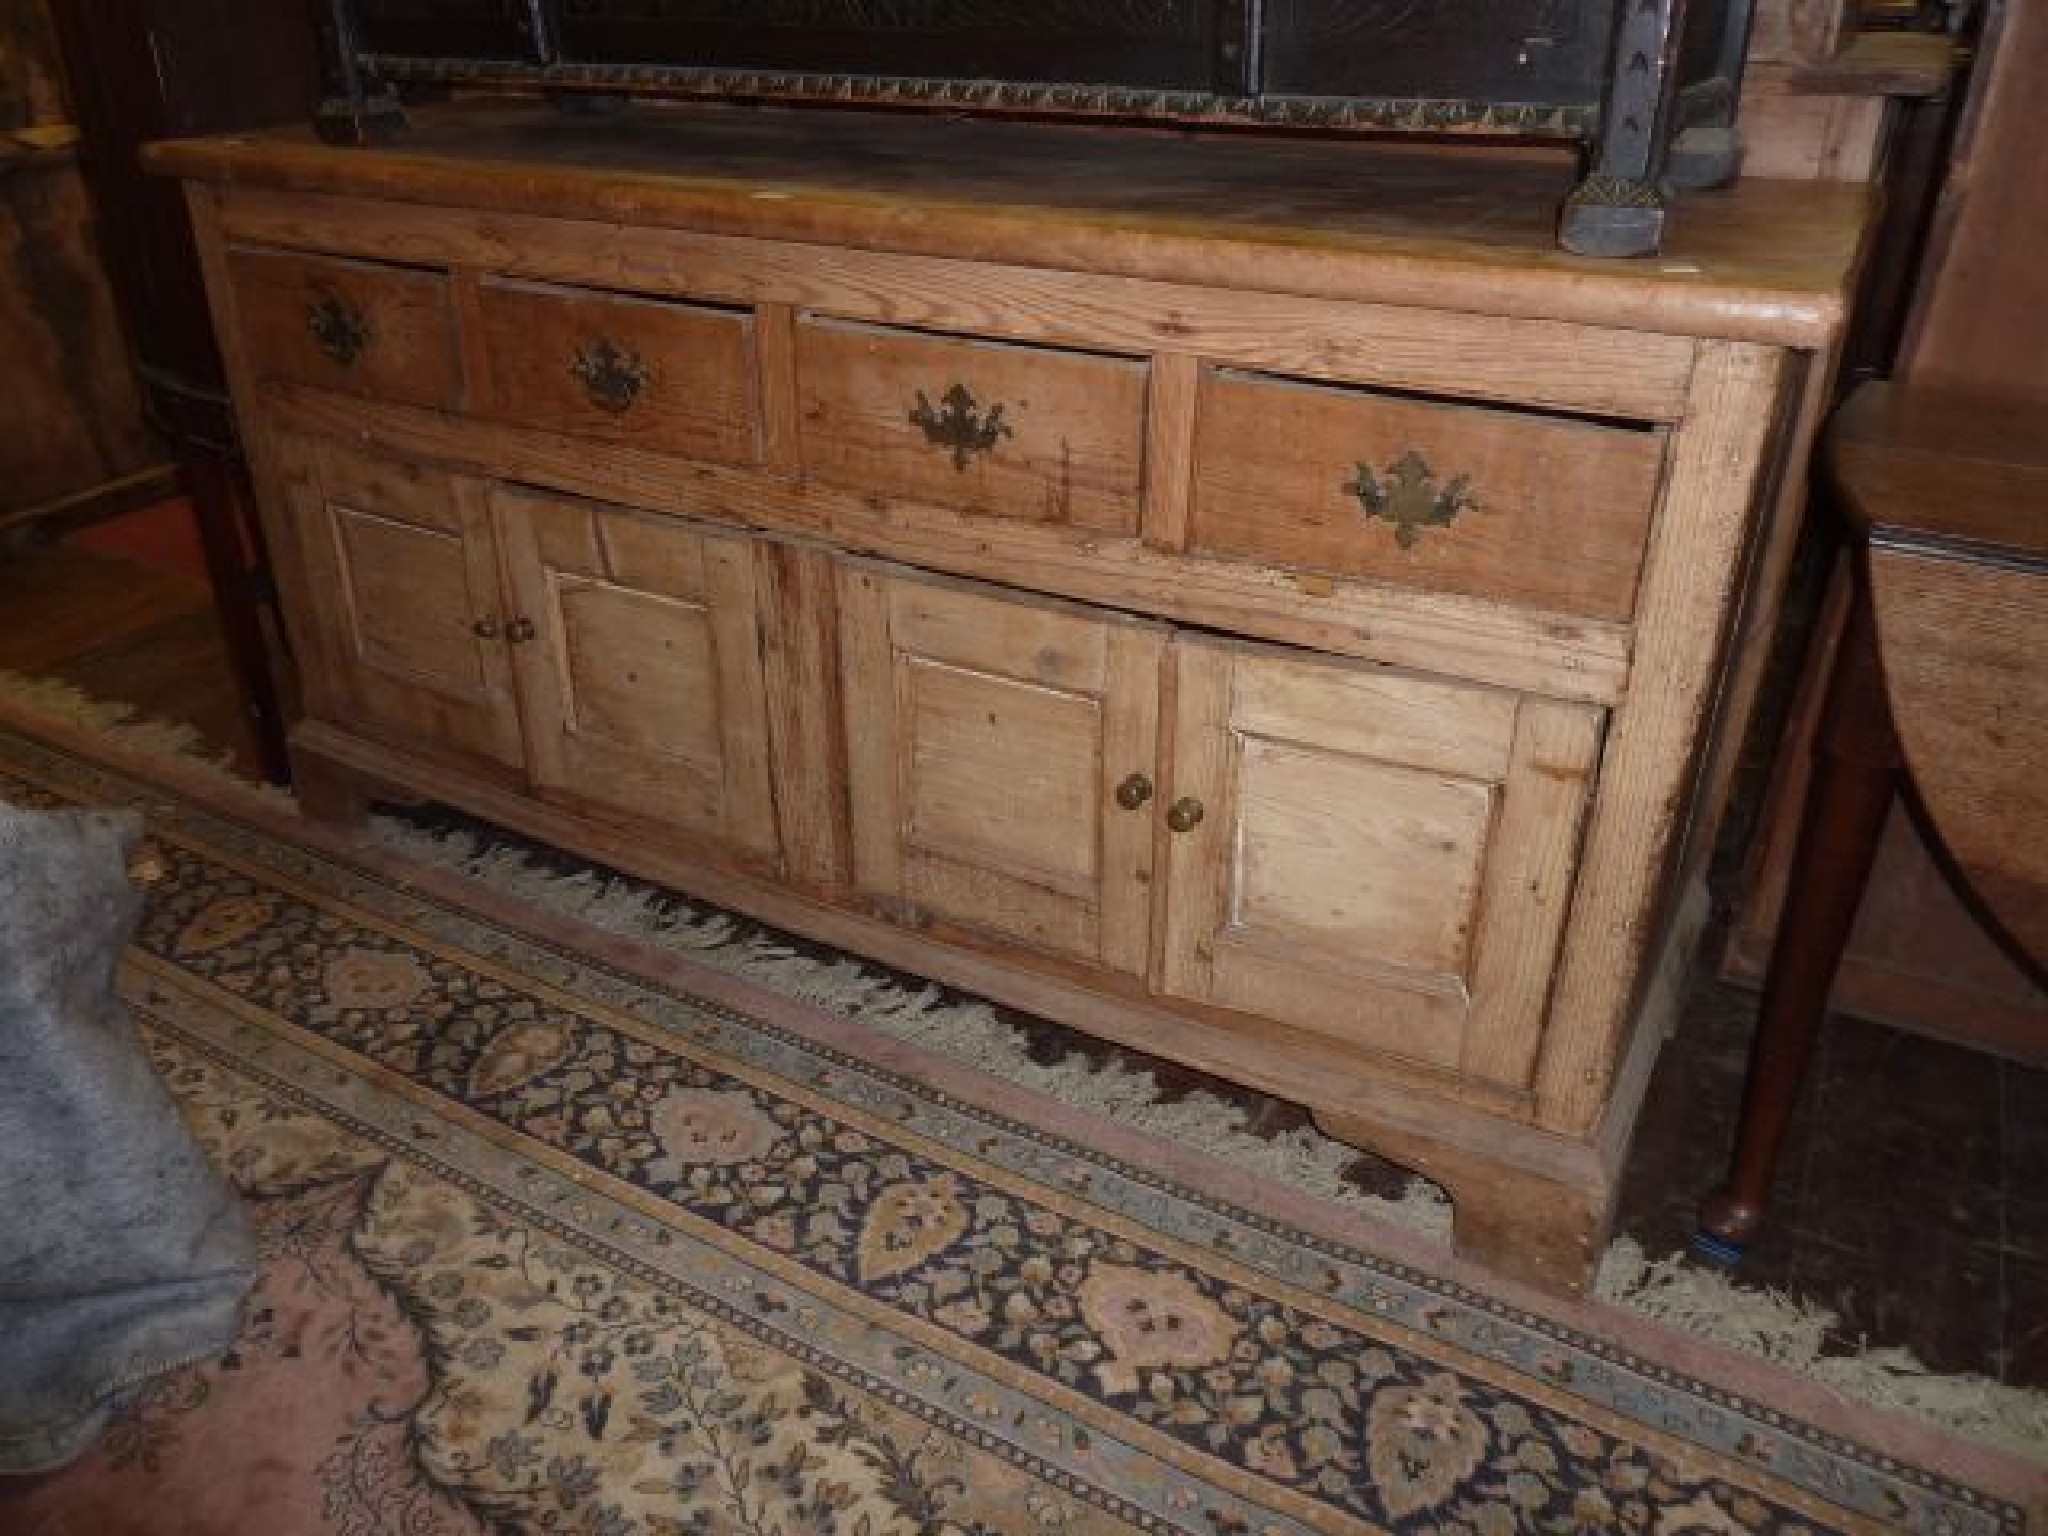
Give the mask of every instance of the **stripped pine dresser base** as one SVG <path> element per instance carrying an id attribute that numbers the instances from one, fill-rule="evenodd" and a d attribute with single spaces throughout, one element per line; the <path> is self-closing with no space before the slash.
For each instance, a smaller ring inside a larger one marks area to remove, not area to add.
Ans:
<path id="1" fill-rule="evenodd" d="M 1344 146 L 690 107 L 563 123 L 532 103 L 423 109 L 403 150 L 339 150 L 291 132 L 158 146 L 154 163 L 186 177 L 307 698 L 292 750 L 308 807 L 344 819 L 371 793 L 436 800 L 779 926 L 1308 1106 L 1330 1131 L 1438 1178 L 1452 1193 L 1460 1249 L 1547 1289 L 1583 1286 L 1660 1031 L 1654 999 L 1691 954 L 1681 900 L 1714 826 L 1762 649 L 1791 543 L 1799 478 L 1869 210 L 1861 188 L 1761 181 L 1701 196 L 1666 262 L 1639 266 L 1558 256 L 1548 221 L 1568 165 Z"/>

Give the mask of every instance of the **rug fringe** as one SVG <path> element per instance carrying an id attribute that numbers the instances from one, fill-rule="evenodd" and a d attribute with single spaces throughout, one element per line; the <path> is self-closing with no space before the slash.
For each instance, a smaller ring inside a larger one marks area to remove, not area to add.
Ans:
<path id="1" fill-rule="evenodd" d="M 98 698 L 62 680 L 0 670 L 0 694 L 44 717 L 96 734 L 111 736 L 135 750 L 190 759 L 221 769 L 225 776 L 244 786 L 249 782 L 228 771 L 229 754 L 209 747 L 194 726 L 152 718 L 136 705 Z"/>
<path id="2" fill-rule="evenodd" d="M 58 724 L 104 738 L 134 753 L 177 758 L 193 771 L 235 794 L 258 797 L 274 808 L 297 814 L 297 802 L 286 790 L 248 778 L 234 769 L 231 751 L 208 742 L 194 725 L 155 718 L 138 705 L 100 698 L 62 680 L 0 669 L 0 699 Z"/>
<path id="3" fill-rule="evenodd" d="M 1823 1383 L 1847 1398 L 1903 1412 L 1984 1443 L 2038 1461 L 2048 1461 L 2048 1392 L 2005 1385 L 1980 1374 L 1936 1373 L 1906 1350 L 1845 1343 L 1835 1335 L 1841 1319 L 1833 1310 L 1776 1289 L 1747 1285 L 1688 1261 L 1682 1254 L 1651 1259 L 1634 1239 L 1624 1236 L 1612 1242 L 1597 1273 L 1597 1295 L 1677 1330 L 1759 1357 Z"/>
<path id="4" fill-rule="evenodd" d="M 377 841 L 413 860 L 532 901 L 605 931 L 639 939 L 900 1038 L 1081 1109 L 1157 1134 L 1409 1231 L 1448 1242 L 1452 1207 L 1440 1188 L 1417 1176 L 1399 1201 L 1364 1192 L 1343 1179 L 1355 1152 L 1305 1126 L 1270 1140 L 1247 1132 L 1242 1110 L 1205 1093 L 1164 1101 L 1153 1074 L 1114 1063 L 1041 1065 L 1029 1056 L 1023 1034 L 987 1004 L 951 1000 L 938 986 L 906 986 L 853 958 L 817 959 L 739 919 L 630 878 L 587 869 L 563 871 L 522 848 L 492 842 L 466 830 L 428 830 L 395 816 L 370 819 Z M 1680 1331 L 1805 1374 L 1851 1399 L 1894 1410 L 2009 1452 L 2048 1462 L 2048 1392 L 2010 1387 L 1983 1376 L 1935 1373 L 1904 1349 L 1844 1347 L 1832 1334 L 1840 1319 L 1824 1307 L 1697 1267 L 1680 1254 L 1651 1259 L 1632 1238 L 1619 1237 L 1603 1256 L 1594 1287 L 1598 1298 Z M 0 698 L 135 751 L 176 756 L 201 765 L 243 793 L 259 787 L 288 805 L 289 797 L 241 778 L 188 727 L 150 719 L 135 706 L 97 699 L 64 682 L 0 671 Z"/>

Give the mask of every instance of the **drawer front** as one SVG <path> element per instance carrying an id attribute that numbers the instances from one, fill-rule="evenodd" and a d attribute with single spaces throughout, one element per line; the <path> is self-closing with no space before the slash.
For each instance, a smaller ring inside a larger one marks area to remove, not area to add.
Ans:
<path id="1" fill-rule="evenodd" d="M 1307 570 L 1429 587 L 1606 619 L 1629 618 L 1659 481 L 1664 446 L 1661 432 L 1469 405 L 1432 402 L 1212 368 L 1199 386 L 1190 546 L 1194 551 Z"/>
<path id="2" fill-rule="evenodd" d="M 260 377 L 436 408 L 453 408 L 461 402 L 461 379 L 449 279 L 441 272 L 285 252 L 243 248 L 230 251 L 229 268 L 250 363 Z"/>
<path id="3" fill-rule="evenodd" d="M 488 278 L 479 285 L 477 309 L 481 361 L 477 406 L 482 413 L 501 420 L 593 437 L 654 451 L 672 452 L 733 463 L 753 463 L 760 455 L 754 372 L 755 342 L 752 318 L 744 312 Z"/>
<path id="4" fill-rule="evenodd" d="M 1119 533 L 1134 533 L 1138 527 L 1143 459 L 1146 366 L 1134 360 L 808 319 L 799 327 L 798 356 L 803 461 L 806 472 L 824 481 L 979 513 Z"/>

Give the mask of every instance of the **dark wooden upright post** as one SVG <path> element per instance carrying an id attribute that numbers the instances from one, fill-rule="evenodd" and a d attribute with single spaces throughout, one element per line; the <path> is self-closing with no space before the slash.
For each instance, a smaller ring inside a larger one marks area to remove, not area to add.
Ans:
<path id="1" fill-rule="evenodd" d="M 304 121 L 318 95 L 313 18 L 304 9 L 267 0 L 67 0 L 53 9 L 83 137 L 82 160 L 101 209 L 106 256 L 149 417 L 171 442 L 185 488 L 193 504 L 225 637 L 264 774 L 281 782 L 286 774 L 283 707 L 272 663 L 267 565 L 248 496 L 236 433 L 183 197 L 176 184 L 142 171 L 139 147 L 160 138 Z"/>
<path id="2" fill-rule="evenodd" d="M 407 123 L 403 108 L 391 88 L 363 62 L 355 0 L 319 0 L 317 8 L 324 76 L 322 98 L 314 117 L 315 131 L 329 143 L 364 145 L 388 144 L 404 133 Z"/>
<path id="3" fill-rule="evenodd" d="M 1675 107 L 1678 50 L 1684 31 L 1686 0 L 1619 0 L 1614 52 L 1592 169 L 1565 201 L 1559 228 L 1559 243 L 1576 254 L 1605 257 L 1655 255 L 1662 242 L 1667 206 L 1659 183 Z"/>

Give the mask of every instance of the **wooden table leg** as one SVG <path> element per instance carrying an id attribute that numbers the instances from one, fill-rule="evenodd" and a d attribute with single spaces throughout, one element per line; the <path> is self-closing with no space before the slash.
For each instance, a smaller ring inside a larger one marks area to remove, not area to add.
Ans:
<path id="1" fill-rule="evenodd" d="M 1866 584 L 1860 577 L 1832 675 L 1781 920 L 1766 976 L 1730 1171 L 1723 1186 L 1702 1202 L 1693 1251 L 1721 1264 L 1737 1262 L 1765 1219 L 1783 1141 L 1900 778 L 1902 762 L 1888 709 Z"/>

